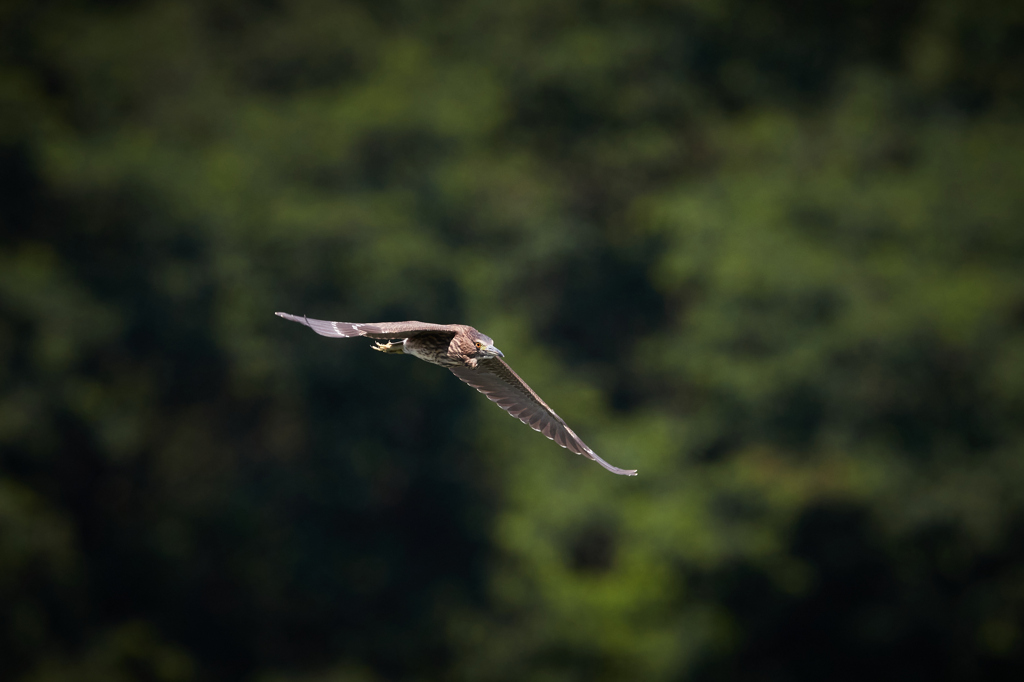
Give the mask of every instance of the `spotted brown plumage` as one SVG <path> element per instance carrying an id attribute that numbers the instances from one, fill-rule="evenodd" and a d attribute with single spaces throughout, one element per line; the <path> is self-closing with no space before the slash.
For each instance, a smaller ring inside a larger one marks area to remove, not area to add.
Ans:
<path id="1" fill-rule="evenodd" d="M 308 326 L 320 335 L 338 338 L 349 338 L 359 336 L 389 341 L 375 344 L 374 349 L 387 353 L 408 354 L 428 362 L 449 368 L 453 374 L 521 421 L 572 452 L 587 457 L 613 473 L 630 476 L 636 475 L 636 470 L 626 470 L 613 466 L 594 453 L 568 426 L 504 361 L 501 351 L 494 347 L 492 339 L 468 325 L 440 325 L 415 321 L 372 323 L 351 323 L 319 320 L 278 312 L 278 316 Z"/>

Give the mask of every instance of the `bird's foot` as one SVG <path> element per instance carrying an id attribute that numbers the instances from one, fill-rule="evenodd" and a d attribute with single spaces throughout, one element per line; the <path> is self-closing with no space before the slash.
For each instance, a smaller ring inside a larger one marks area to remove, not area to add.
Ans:
<path id="1" fill-rule="evenodd" d="M 384 343 L 377 342 L 371 349 L 386 353 L 399 354 L 404 353 L 401 342 L 397 344 L 390 342 Z"/>

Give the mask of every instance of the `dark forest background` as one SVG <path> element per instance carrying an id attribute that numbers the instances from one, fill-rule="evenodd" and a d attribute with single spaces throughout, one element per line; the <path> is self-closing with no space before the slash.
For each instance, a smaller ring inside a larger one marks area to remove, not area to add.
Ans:
<path id="1" fill-rule="evenodd" d="M 0 679 L 33 682 L 789 681 L 1024 679 L 1024 3 L 1008 0 L 470 0 L 458 2 L 296 0 L 3 1 L 0 18 Z M 493 337 L 513 367 L 608 461 L 641 474 L 618 478 L 524 427 L 437 366 L 370 352 L 367 340 L 330 341 L 272 315 L 276 310 L 346 321 L 418 320 L 469 323 Z"/>

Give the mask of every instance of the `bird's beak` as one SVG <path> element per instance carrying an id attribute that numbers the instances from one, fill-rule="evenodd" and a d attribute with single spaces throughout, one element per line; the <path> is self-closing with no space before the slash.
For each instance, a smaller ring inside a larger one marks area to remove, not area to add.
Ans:
<path id="1" fill-rule="evenodd" d="M 492 345 L 485 348 L 487 353 L 492 356 L 504 357 L 504 354 L 498 349 Z"/>

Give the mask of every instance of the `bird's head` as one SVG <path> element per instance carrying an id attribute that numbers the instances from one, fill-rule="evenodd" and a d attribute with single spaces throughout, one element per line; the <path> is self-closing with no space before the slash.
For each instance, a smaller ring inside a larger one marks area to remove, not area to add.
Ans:
<path id="1" fill-rule="evenodd" d="M 479 360 L 495 357 L 504 357 L 503 353 L 493 345 L 493 340 L 482 334 L 478 333 L 473 336 L 474 352 L 472 356 Z"/>

